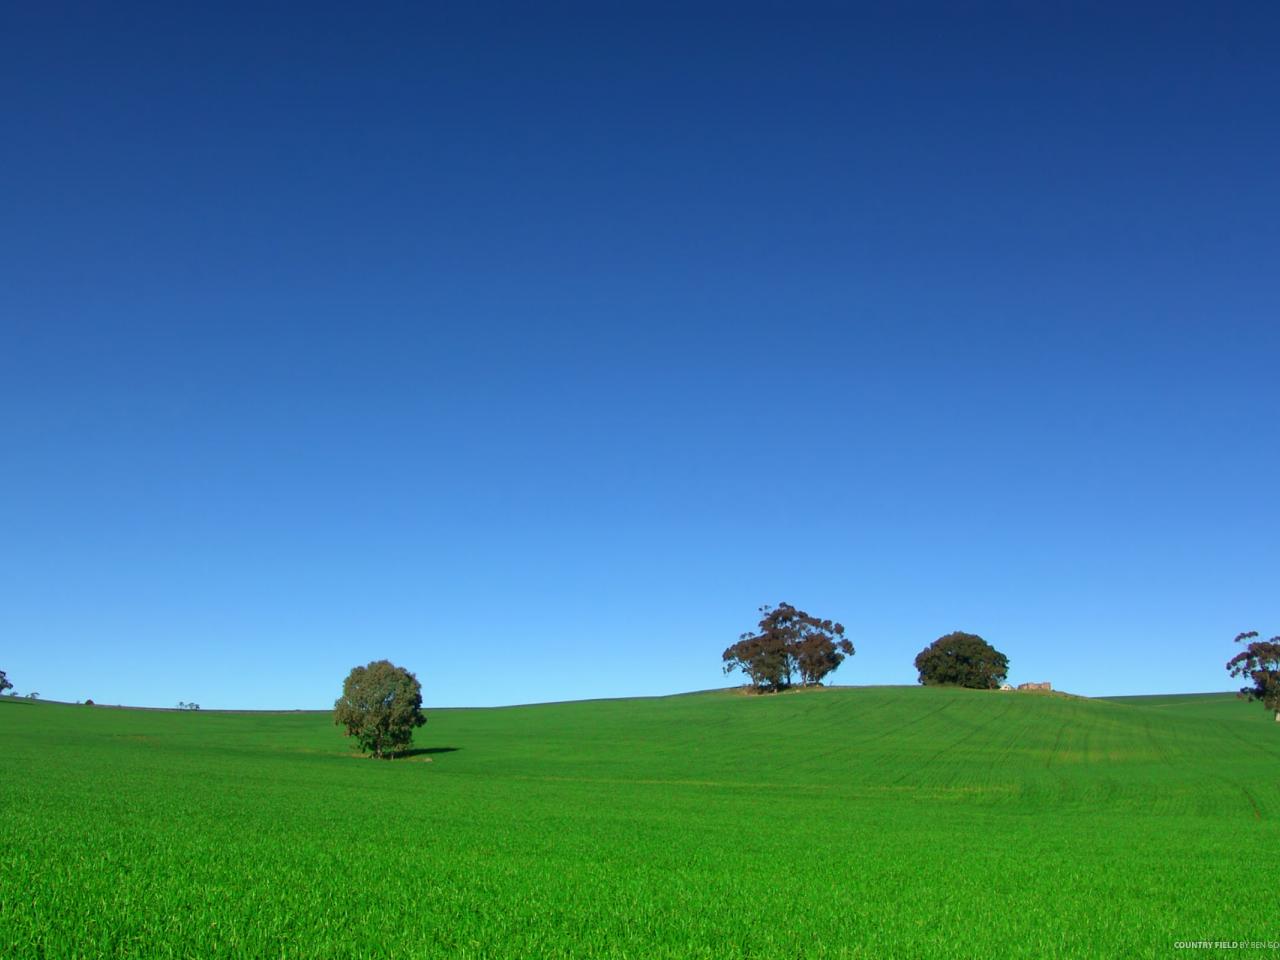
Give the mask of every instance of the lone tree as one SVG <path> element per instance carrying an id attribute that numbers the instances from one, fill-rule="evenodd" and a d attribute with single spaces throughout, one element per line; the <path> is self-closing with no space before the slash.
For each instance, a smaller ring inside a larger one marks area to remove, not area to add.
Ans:
<path id="1" fill-rule="evenodd" d="M 816 685 L 848 656 L 855 653 L 853 645 L 845 636 L 845 628 L 839 623 L 815 617 L 784 602 L 771 610 L 766 604 L 758 609 L 762 616 L 756 633 L 745 633 L 723 653 L 726 674 L 740 668 L 750 678 L 752 686 L 759 691 L 781 690 L 791 686 L 797 673 L 805 686 Z"/>
<path id="2" fill-rule="evenodd" d="M 334 724 L 345 726 L 347 736 L 355 737 L 361 750 L 378 758 L 387 758 L 411 742 L 413 729 L 427 722 L 421 711 L 421 686 L 414 674 L 383 659 L 353 668 L 344 683 L 342 696 L 335 703 Z"/>
<path id="3" fill-rule="evenodd" d="M 913 662 L 919 673 L 919 682 L 925 685 L 953 685 L 977 689 L 996 689 L 1006 679 L 1009 660 L 979 636 L 963 632 L 954 632 L 939 638 L 919 653 Z"/>
<path id="4" fill-rule="evenodd" d="M 0 670 L 0 694 L 2 694 L 8 690 L 12 689 L 13 685 L 7 678 L 5 671 Z"/>
<path id="5" fill-rule="evenodd" d="M 1226 667 L 1231 676 L 1245 678 L 1251 683 L 1241 688 L 1238 696 L 1250 700 L 1261 701 L 1266 709 L 1274 712 L 1276 721 L 1280 723 L 1280 635 L 1265 641 L 1257 640 L 1258 632 L 1250 631 L 1238 635 L 1235 640 L 1240 643 L 1247 643 L 1244 649 L 1227 662 Z"/>

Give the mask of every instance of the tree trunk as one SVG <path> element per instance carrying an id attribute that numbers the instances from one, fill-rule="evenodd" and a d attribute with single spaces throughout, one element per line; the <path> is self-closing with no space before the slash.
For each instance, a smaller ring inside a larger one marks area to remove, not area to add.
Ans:
<path id="1" fill-rule="evenodd" d="M 1276 722 L 1280 722 L 1280 710 L 1278 710 L 1277 712 L 1276 710 L 1275 718 Z"/>

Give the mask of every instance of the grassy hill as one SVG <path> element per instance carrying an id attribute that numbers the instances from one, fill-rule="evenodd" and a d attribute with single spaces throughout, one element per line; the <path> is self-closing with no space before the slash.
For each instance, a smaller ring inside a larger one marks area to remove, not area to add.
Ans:
<path id="1" fill-rule="evenodd" d="M 869 687 L 753 697 L 726 692 L 664 698 L 430 712 L 413 757 L 388 763 L 357 759 L 324 714 L 166 713 L 0 701 L 0 956 L 133 956 L 342 957 L 939 957 L 1167 956 L 1181 940 L 1280 940 L 1265 851 L 1280 849 L 1280 728 L 1260 708 L 1223 695 L 1126 702 L 945 689 Z"/>

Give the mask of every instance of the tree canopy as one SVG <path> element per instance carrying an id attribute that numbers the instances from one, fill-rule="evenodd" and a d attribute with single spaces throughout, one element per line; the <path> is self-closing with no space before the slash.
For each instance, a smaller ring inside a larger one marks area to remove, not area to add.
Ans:
<path id="1" fill-rule="evenodd" d="M 342 696 L 335 702 L 334 723 L 345 727 L 346 735 L 354 737 L 362 750 L 378 758 L 387 758 L 408 746 L 412 739 L 413 729 L 427 722 L 421 711 L 421 685 L 414 674 L 384 659 L 353 668 L 344 683 Z"/>
<path id="2" fill-rule="evenodd" d="M 845 629 L 842 624 L 813 616 L 784 602 L 773 608 L 763 605 L 758 610 L 762 614 L 756 633 L 743 633 L 737 642 L 725 650 L 722 656 L 726 674 L 740 668 L 757 690 L 780 690 L 791 686 L 797 674 L 805 686 L 818 684 L 847 657 L 855 653 L 853 645 L 845 636 Z"/>
<path id="3" fill-rule="evenodd" d="M 919 674 L 919 682 L 926 685 L 953 685 L 978 689 L 995 689 L 1007 678 L 1009 660 L 1005 655 L 996 650 L 978 635 L 957 631 L 939 638 L 919 653 L 914 662 Z"/>
<path id="4" fill-rule="evenodd" d="M 0 670 L 0 694 L 2 694 L 6 691 L 12 689 L 13 685 L 7 678 L 5 671 Z"/>
<path id="5" fill-rule="evenodd" d="M 1238 695 L 1246 699 L 1262 702 L 1265 708 L 1275 714 L 1276 721 L 1280 723 L 1280 635 L 1265 641 L 1257 640 L 1258 632 L 1251 631 L 1240 634 L 1235 638 L 1236 642 L 1246 644 L 1245 648 L 1227 662 L 1226 667 L 1231 676 L 1248 679 L 1249 684 L 1241 688 Z"/>

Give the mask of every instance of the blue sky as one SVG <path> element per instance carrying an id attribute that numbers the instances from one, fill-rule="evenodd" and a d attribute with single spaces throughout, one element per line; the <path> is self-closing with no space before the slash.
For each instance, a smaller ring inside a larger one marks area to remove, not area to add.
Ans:
<path id="1" fill-rule="evenodd" d="M 859 652 L 833 678 L 842 683 L 912 683 L 915 652 L 949 630 L 979 632 L 1011 658 L 1011 675 L 1090 695 L 1223 689 L 1237 631 L 1280 632 L 1275 374 L 1280 348 L 1277 14 L 1265 5 L 815 7 L 430 5 L 178 8 L 70 5 L 6 11 L 0 42 L 5 193 L 0 241 L 0 664 L 23 694 L 146 705 L 327 707 L 350 666 L 385 656 L 418 672 L 429 705 L 477 705 L 675 692 L 723 685 L 720 651 L 754 624 L 756 606 L 784 600 L 846 624 Z"/>

